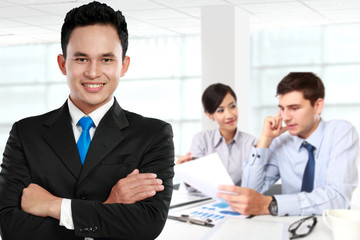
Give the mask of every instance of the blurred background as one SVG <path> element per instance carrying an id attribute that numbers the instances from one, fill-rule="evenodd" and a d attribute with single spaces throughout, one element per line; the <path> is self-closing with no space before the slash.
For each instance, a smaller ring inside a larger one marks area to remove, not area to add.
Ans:
<path id="1" fill-rule="evenodd" d="M 203 120 L 204 116 L 200 100 L 204 84 L 202 77 L 202 11 L 205 7 L 230 6 L 248 15 L 249 19 L 249 85 L 242 91 L 249 92 L 250 111 L 239 110 L 240 117 L 248 120 L 249 125 L 243 130 L 259 137 L 264 117 L 277 113 L 277 100 L 275 93 L 277 83 L 290 71 L 313 71 L 324 80 L 326 91 L 324 119 L 340 118 L 349 120 L 360 131 L 360 40 L 360 1 L 304 0 L 109 0 L 103 1 L 114 8 L 122 10 L 127 20 L 130 36 L 128 54 L 131 59 L 130 69 L 120 83 L 115 95 L 121 106 L 125 109 L 150 117 L 160 118 L 172 124 L 174 132 L 175 152 L 181 155 L 188 151 L 193 135 L 204 128 Z M 56 58 L 61 51 L 60 44 L 60 31 L 64 16 L 71 9 L 90 1 L 74 0 L 0 0 L 0 100 L 1 104 L 0 131 L 0 150 L 3 152 L 12 124 L 22 118 L 43 113 L 61 106 L 65 101 L 69 93 L 66 80 L 58 68 Z"/>

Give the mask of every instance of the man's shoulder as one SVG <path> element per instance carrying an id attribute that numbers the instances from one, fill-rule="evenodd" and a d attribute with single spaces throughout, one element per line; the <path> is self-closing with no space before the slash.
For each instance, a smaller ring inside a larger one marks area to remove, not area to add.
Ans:
<path id="1" fill-rule="evenodd" d="M 26 125 L 41 124 L 43 123 L 50 118 L 56 114 L 62 108 L 57 108 L 59 109 L 55 109 L 42 114 L 31 116 L 27 117 L 17 121 L 17 124 L 22 125 Z"/>
<path id="2" fill-rule="evenodd" d="M 160 129 L 164 128 L 168 129 L 172 132 L 172 128 L 170 124 L 162 120 L 150 117 L 146 117 L 136 113 L 130 111 L 124 110 L 125 115 L 127 120 L 129 123 L 129 129 L 147 132 L 150 133 L 154 133 L 159 131 Z"/>
<path id="3" fill-rule="evenodd" d="M 126 117 L 130 123 L 135 124 L 142 124 L 156 126 L 160 126 L 168 124 L 168 123 L 162 120 L 154 118 L 148 117 L 143 116 L 143 115 L 126 110 L 124 110 Z"/>
<path id="4" fill-rule="evenodd" d="M 334 120 L 324 121 L 325 126 L 328 128 L 352 128 L 354 127 L 352 123 L 347 120 L 341 119 L 332 119 Z"/>
<path id="5" fill-rule="evenodd" d="M 329 136 L 329 135 L 338 137 L 340 135 L 347 134 L 350 132 L 352 132 L 357 133 L 356 129 L 352 123 L 346 120 L 340 119 L 333 119 L 335 120 L 324 121 L 324 134 Z"/>

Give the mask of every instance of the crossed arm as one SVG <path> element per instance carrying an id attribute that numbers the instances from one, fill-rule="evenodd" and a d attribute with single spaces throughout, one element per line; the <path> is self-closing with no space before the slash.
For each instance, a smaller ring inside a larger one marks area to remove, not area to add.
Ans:
<path id="1" fill-rule="evenodd" d="M 136 169 L 125 178 L 119 180 L 113 187 L 107 199 L 103 204 L 120 203 L 129 204 L 137 202 L 153 196 L 159 191 L 163 190 L 162 180 L 156 178 L 156 174 L 150 173 L 139 173 L 139 169 Z M 24 188 L 21 200 L 21 208 L 26 212 L 33 215 L 41 217 L 51 217 L 60 220 L 61 204 L 62 198 L 51 194 L 47 190 L 36 184 L 32 183 L 26 188 Z"/>
<path id="2" fill-rule="evenodd" d="M 61 190 L 56 190 L 57 182 L 51 182 L 47 185 L 43 179 L 41 186 L 33 183 L 34 177 L 27 161 L 27 151 L 24 151 L 17 129 L 17 123 L 12 128 L 5 150 L 0 178 L 0 233 L 4 239 L 43 239 L 47 238 L 58 239 L 71 239 L 77 236 L 86 236 L 96 238 L 100 237 L 125 238 L 155 238 L 160 232 L 165 222 L 171 196 L 174 158 L 171 126 L 167 124 L 161 127 L 147 146 L 142 161 L 138 167 L 143 173 L 136 169 L 124 178 L 120 179 L 112 188 L 107 198 L 99 201 L 93 200 L 86 201 L 78 199 L 70 199 L 75 230 L 71 231 L 59 225 L 62 197 L 71 198 L 73 182 L 64 178 L 60 183 Z M 97 232 L 82 232 L 82 228 L 89 226 L 100 226 Z M 41 171 L 41 166 L 36 166 L 36 160 L 33 165 L 38 173 Z M 85 183 L 91 187 L 91 183 Z M 102 187 L 100 183 L 96 187 Z M 67 192 L 63 196 L 61 192 Z M 38 175 L 34 178 L 42 177 Z"/>

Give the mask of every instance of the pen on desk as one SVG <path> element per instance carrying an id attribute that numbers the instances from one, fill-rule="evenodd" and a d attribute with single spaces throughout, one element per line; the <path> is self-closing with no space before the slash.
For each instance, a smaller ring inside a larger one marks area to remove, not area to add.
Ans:
<path id="1" fill-rule="evenodd" d="M 215 225 L 210 222 L 212 221 L 211 219 L 207 219 L 203 220 L 193 218 L 186 214 L 181 214 L 183 215 L 179 216 L 180 217 L 168 215 L 168 219 L 170 219 L 182 222 L 198 225 L 209 227 L 213 227 Z"/>

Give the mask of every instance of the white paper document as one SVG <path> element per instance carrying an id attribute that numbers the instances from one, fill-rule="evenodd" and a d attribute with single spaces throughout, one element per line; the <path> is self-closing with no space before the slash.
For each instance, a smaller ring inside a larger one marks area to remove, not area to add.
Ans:
<path id="1" fill-rule="evenodd" d="M 220 185 L 234 185 L 234 184 L 217 153 L 213 153 L 204 157 L 178 165 L 174 166 L 176 177 L 182 181 L 190 185 L 203 193 L 215 199 L 219 199 L 216 195 L 217 192 L 219 192 L 218 187 Z"/>

